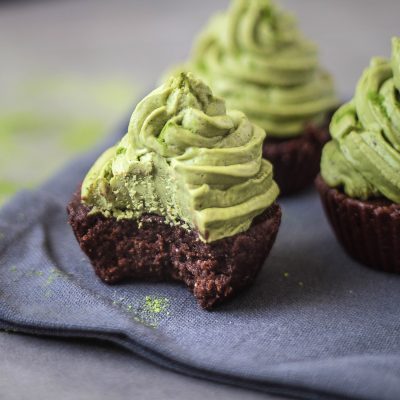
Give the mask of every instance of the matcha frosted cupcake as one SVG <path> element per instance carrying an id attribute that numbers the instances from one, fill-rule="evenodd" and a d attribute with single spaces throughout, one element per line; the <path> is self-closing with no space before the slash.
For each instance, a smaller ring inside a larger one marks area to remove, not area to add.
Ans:
<path id="1" fill-rule="evenodd" d="M 341 107 L 334 116 L 331 125 L 332 140 L 324 147 L 321 165 L 321 175 L 316 182 L 328 217 L 340 242 L 353 257 L 367 265 L 382 270 L 400 273 L 400 38 L 394 38 L 392 42 L 392 59 L 373 58 L 369 66 L 364 72 L 358 84 L 353 100 Z"/>
<path id="2" fill-rule="evenodd" d="M 183 68 L 197 73 L 211 86 L 216 93 L 225 99 L 229 108 L 238 109 L 244 112 L 250 120 L 263 128 L 268 133 L 263 155 L 274 164 L 274 175 L 283 194 L 289 194 L 302 189 L 312 182 L 319 170 L 320 157 L 323 144 L 329 139 L 328 129 L 331 113 L 338 104 L 331 76 L 319 66 L 317 50 L 315 45 L 303 37 L 293 17 L 280 9 L 271 0 L 234 0 L 231 7 L 227 12 L 215 16 L 200 36 L 195 46 L 192 58 Z"/>
<path id="3" fill-rule="evenodd" d="M 206 85 L 191 74 L 182 73 L 174 77 L 139 103 L 132 116 L 128 131 L 121 141 L 104 153 L 89 171 L 80 189 L 74 196 L 68 208 L 70 222 L 81 247 L 89 257 L 99 277 L 106 282 L 112 283 L 127 279 L 164 280 L 181 280 L 189 287 L 203 308 L 210 308 L 228 298 L 251 283 L 260 269 L 274 242 L 280 224 L 281 212 L 275 201 L 280 191 L 273 179 L 271 164 L 262 159 L 262 146 L 265 136 L 264 130 L 251 123 L 241 111 L 226 111 L 224 101 L 214 96 Z"/>

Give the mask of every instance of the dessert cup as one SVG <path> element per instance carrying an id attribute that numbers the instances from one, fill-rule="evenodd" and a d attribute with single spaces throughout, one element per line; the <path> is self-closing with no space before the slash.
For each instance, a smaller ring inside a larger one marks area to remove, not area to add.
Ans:
<path id="1" fill-rule="evenodd" d="M 82 249 L 88 256 L 97 275 L 106 283 L 137 280 L 156 281 L 182 281 L 193 293 L 201 307 L 209 309 L 231 297 L 252 283 L 268 255 L 277 235 L 281 218 L 281 210 L 276 201 L 280 190 L 273 179 L 272 165 L 262 158 L 262 148 L 266 133 L 253 123 L 240 111 L 227 111 L 223 100 L 213 95 L 209 87 L 190 73 L 181 73 L 173 77 L 142 100 L 133 113 L 127 133 L 119 143 L 104 152 L 94 164 L 68 206 L 69 222 Z"/>

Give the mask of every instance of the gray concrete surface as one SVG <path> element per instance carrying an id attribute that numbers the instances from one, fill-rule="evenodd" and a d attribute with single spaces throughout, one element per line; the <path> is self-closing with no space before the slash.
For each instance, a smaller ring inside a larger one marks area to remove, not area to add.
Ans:
<path id="1" fill-rule="evenodd" d="M 12 89 L 14 84 L 23 78 L 33 74 L 96 74 L 100 76 L 113 76 L 138 84 L 142 89 L 151 87 L 165 69 L 186 57 L 193 37 L 214 10 L 223 8 L 230 2 L 223 0 L 115 0 L 72 0 L 68 1 L 18 2 L 0 3 L 0 47 L 1 51 L 0 96 Z M 38 338 L 0 333 L 0 398 L 9 400 L 38 399 L 140 399 L 244 399 L 273 398 L 261 394 L 189 378 L 164 370 L 123 351 L 107 345 Z M 338 0 L 332 1 L 310 0 L 282 0 L 283 4 L 298 14 L 304 31 L 321 45 L 321 60 L 335 75 L 339 92 L 343 98 L 351 96 L 356 80 L 372 55 L 390 55 L 390 37 L 400 33 L 398 18 L 400 14 L 400 2 L 396 0 Z M 120 378 L 117 382 L 107 379 L 109 370 L 118 370 Z"/>

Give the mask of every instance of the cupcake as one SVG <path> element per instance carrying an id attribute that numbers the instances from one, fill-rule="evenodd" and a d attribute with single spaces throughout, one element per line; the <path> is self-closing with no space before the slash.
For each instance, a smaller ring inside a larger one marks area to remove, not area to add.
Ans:
<path id="1" fill-rule="evenodd" d="M 290 194 L 300 191 L 312 183 L 319 171 L 321 153 L 323 145 L 329 140 L 329 124 L 332 113 L 338 104 L 331 76 L 319 66 L 317 48 L 313 43 L 305 39 L 297 27 L 296 21 L 292 16 L 281 10 L 271 0 L 234 0 L 230 9 L 226 12 L 215 16 L 198 39 L 191 60 L 181 68 L 197 73 L 208 83 L 216 94 L 224 98 L 229 108 L 242 110 L 252 122 L 263 128 L 268 133 L 262 153 L 274 165 L 274 175 L 282 194 Z"/>
<path id="2" fill-rule="evenodd" d="M 392 59 L 373 58 L 369 66 L 364 72 L 357 86 L 354 98 L 338 110 L 333 117 L 330 129 L 332 140 L 324 146 L 321 164 L 321 175 L 316 181 L 326 213 L 339 241 L 350 255 L 367 266 L 386 271 L 400 273 L 400 38 L 394 38 L 392 42 Z"/>
<path id="3" fill-rule="evenodd" d="M 128 280 L 141 280 L 156 281 L 175 280 L 183 282 L 193 293 L 203 308 L 210 309 L 251 284 L 262 266 L 275 240 L 281 220 L 281 211 L 275 200 L 280 192 L 273 178 L 271 164 L 262 159 L 262 147 L 265 136 L 263 129 L 251 123 L 243 113 L 238 111 L 227 111 L 223 100 L 214 96 L 208 86 L 191 74 L 181 73 L 173 77 L 142 100 L 133 112 L 127 133 L 120 142 L 105 152 L 94 164 L 68 206 L 69 220 L 80 246 L 89 258 L 97 275 L 107 284 Z"/>

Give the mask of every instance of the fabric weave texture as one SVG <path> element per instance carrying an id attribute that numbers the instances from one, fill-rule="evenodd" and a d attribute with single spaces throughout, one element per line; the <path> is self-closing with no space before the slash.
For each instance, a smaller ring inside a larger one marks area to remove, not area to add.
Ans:
<path id="1" fill-rule="evenodd" d="M 113 135 L 103 146 L 73 161 L 38 190 L 19 193 L 0 210 L 0 329 L 31 334 L 101 339 L 113 342 L 158 364 L 185 374 L 297 398 L 316 399 L 367 399 L 394 400 L 400 397 L 400 277 L 370 270 L 351 260 L 339 246 L 324 216 L 315 191 L 279 201 L 283 208 L 283 223 L 276 243 L 255 285 L 232 301 L 211 312 L 201 310 L 190 293 L 180 284 L 132 282 L 111 286 L 104 285 L 95 275 L 87 259 L 80 249 L 67 222 L 66 207 L 70 197 L 101 150 L 116 141 L 122 135 Z"/>

